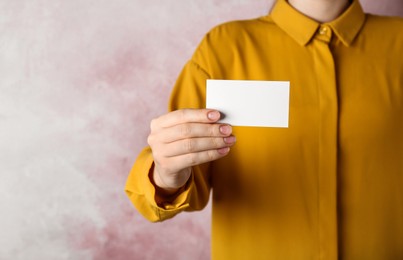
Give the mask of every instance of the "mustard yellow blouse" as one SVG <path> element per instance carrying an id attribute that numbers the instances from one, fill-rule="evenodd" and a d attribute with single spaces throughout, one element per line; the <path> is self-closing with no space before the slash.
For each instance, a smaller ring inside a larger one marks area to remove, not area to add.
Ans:
<path id="1" fill-rule="evenodd" d="M 364 14 L 358 1 L 353 1 L 349 8 L 336 21 L 320 24 L 296 11 L 284 0 L 278 0 L 270 14 L 254 20 L 230 22 L 216 27 L 207 34 L 179 77 L 170 99 L 170 110 L 205 107 L 205 93 L 206 79 L 269 80 L 290 81 L 290 115 L 289 128 L 267 128 L 233 127 L 237 142 L 228 156 L 212 163 L 194 167 L 192 177 L 181 193 L 157 205 L 154 198 L 155 190 L 148 177 L 153 161 L 150 148 L 144 149 L 134 165 L 127 182 L 126 191 L 132 202 L 145 217 L 152 221 L 162 221 L 182 211 L 200 210 L 206 205 L 212 187 L 212 259 L 403 259 L 403 19 L 382 17 Z"/>

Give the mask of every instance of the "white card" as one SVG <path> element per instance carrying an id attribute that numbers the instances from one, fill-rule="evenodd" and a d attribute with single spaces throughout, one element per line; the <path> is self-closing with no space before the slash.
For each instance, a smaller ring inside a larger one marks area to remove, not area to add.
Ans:
<path id="1" fill-rule="evenodd" d="M 216 109 L 222 113 L 224 117 L 218 122 L 226 123 L 235 126 L 268 127 L 288 127 L 289 109 L 289 97 L 290 81 L 265 81 L 243 80 L 207 80 L 206 99 L 206 107 L 212 109 Z"/>

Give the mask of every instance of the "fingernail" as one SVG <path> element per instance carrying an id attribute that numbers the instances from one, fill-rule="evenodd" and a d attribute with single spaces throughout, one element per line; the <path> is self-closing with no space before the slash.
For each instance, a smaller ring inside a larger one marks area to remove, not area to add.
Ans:
<path id="1" fill-rule="evenodd" d="M 224 147 L 226 148 L 221 148 L 217 150 L 220 154 L 225 154 L 229 152 L 230 148 L 228 147 Z"/>
<path id="2" fill-rule="evenodd" d="M 224 138 L 224 142 L 228 144 L 231 144 L 236 142 L 236 137 L 234 136 L 229 136 L 231 137 L 226 137 Z"/>
<path id="3" fill-rule="evenodd" d="M 220 113 L 217 111 L 212 111 L 207 114 L 207 115 L 210 120 L 218 120 L 220 117 Z"/>
<path id="4" fill-rule="evenodd" d="M 222 125 L 224 126 L 220 126 L 220 132 L 223 134 L 227 135 L 231 133 L 232 131 L 232 130 L 231 126 L 227 125 Z"/>

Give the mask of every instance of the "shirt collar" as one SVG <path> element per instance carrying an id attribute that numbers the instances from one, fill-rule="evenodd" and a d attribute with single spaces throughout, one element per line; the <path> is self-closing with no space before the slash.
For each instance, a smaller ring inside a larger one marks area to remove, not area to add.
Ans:
<path id="1" fill-rule="evenodd" d="M 270 16 L 275 23 L 283 30 L 293 38 L 301 45 L 305 45 L 313 38 L 321 24 L 318 22 L 306 16 L 295 9 L 285 0 L 277 0 L 277 1 L 271 12 Z M 362 27 L 365 21 L 365 15 L 361 6 L 358 0 L 354 0 L 343 14 L 333 21 L 327 23 L 332 29 L 337 36 L 346 46 L 350 46 Z"/>

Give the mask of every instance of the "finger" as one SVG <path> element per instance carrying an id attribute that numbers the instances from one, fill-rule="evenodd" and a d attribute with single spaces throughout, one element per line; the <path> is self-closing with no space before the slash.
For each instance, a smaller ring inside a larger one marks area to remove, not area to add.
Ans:
<path id="1" fill-rule="evenodd" d="M 210 109 L 184 109 L 180 110 L 177 110 L 164 115 L 156 119 L 151 122 L 151 126 L 152 130 L 160 128 L 164 128 L 169 127 L 180 124 L 187 123 L 212 123 L 218 121 L 220 118 L 220 114 L 218 111 Z"/>
<path id="2" fill-rule="evenodd" d="M 191 138 L 212 137 L 224 137 L 229 136 L 232 132 L 232 128 L 230 125 L 220 124 L 210 124 L 190 123 L 182 124 L 173 126 L 169 128 L 164 128 L 164 130 L 156 134 L 158 139 L 162 142 L 167 143 L 174 142 L 180 140 Z"/>
<path id="3" fill-rule="evenodd" d="M 181 170 L 190 166 L 194 166 L 213 161 L 221 158 L 225 156 L 229 153 L 230 149 L 230 147 L 227 147 L 223 148 L 217 149 L 187 154 L 169 158 L 171 165 L 175 165 L 175 168 L 171 169 L 174 172 Z"/>
<path id="4" fill-rule="evenodd" d="M 164 150 L 163 155 L 167 157 L 172 157 L 186 154 L 190 153 L 194 153 L 211 150 L 223 148 L 231 146 L 236 142 L 236 138 L 233 136 L 222 138 L 223 137 L 196 138 L 186 139 L 171 143 L 166 145 L 166 147 Z"/>

